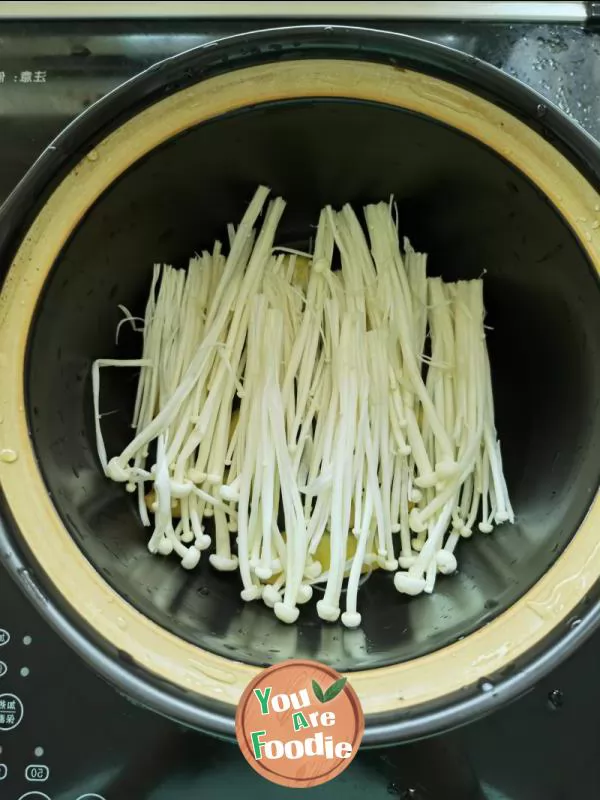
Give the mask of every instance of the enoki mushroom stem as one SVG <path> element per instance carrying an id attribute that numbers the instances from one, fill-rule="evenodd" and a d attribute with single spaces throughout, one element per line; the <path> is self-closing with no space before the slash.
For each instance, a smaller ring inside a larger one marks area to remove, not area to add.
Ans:
<path id="1" fill-rule="evenodd" d="M 263 601 L 283 623 L 293 623 L 319 583 L 323 594 L 315 606 L 322 620 L 360 626 L 359 588 L 372 570 L 390 570 L 396 590 L 407 595 L 433 592 L 438 575 L 457 570 L 460 541 L 476 532 L 488 534 L 495 525 L 514 521 L 496 431 L 481 279 L 451 283 L 427 276 L 427 257 L 399 238 L 397 212 L 392 202 L 366 206 L 363 225 L 351 207 L 321 210 L 313 253 L 274 244 L 285 204 L 280 197 L 267 203 L 269 189 L 260 186 L 239 225 L 227 227 L 228 255 L 220 242 L 190 260 L 187 271 L 155 264 L 143 318 L 121 306 L 125 319 L 144 338 L 140 359 L 100 359 L 92 365 L 92 385 L 98 458 L 106 476 L 136 493 L 140 519 L 149 530 L 148 549 L 158 556 L 176 555 L 184 569 L 196 569 L 206 549 L 213 569 L 239 572 L 243 601 Z M 140 369 L 132 420 L 133 438 L 121 453 L 107 456 L 100 407 L 100 370 L 109 366 Z"/>

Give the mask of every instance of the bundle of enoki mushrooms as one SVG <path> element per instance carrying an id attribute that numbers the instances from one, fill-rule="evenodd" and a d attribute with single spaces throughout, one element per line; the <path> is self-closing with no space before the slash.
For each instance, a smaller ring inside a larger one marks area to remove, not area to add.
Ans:
<path id="1" fill-rule="evenodd" d="M 143 352 L 140 360 L 96 360 L 92 372 L 98 453 L 105 475 L 137 494 L 140 519 L 152 531 L 147 545 L 152 554 L 176 555 L 185 569 L 194 569 L 215 539 L 209 561 L 216 570 L 239 570 L 243 601 L 263 600 L 281 621 L 293 624 L 318 583 L 324 591 L 316 606 L 321 619 L 358 627 L 357 593 L 364 573 L 377 568 L 393 572 L 396 590 L 409 596 L 434 590 L 437 574 L 455 572 L 458 540 L 513 519 L 496 432 L 481 279 L 451 283 L 426 276 L 426 255 L 414 251 L 406 238 L 400 246 L 394 203 L 378 203 L 364 208 L 365 229 L 350 206 L 321 210 L 311 255 L 273 245 L 285 204 L 279 197 L 266 204 L 270 190 L 260 186 L 238 227 L 228 226 L 229 251 L 226 256 L 220 243 L 191 259 L 187 270 L 155 265 L 143 325 Z M 136 435 L 119 456 L 108 459 L 101 432 L 99 400 L 100 366 L 139 367 L 140 373 L 132 425 Z"/>

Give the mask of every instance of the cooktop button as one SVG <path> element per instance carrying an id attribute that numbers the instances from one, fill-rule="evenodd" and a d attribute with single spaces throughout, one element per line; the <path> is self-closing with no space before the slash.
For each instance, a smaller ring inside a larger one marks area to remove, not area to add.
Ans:
<path id="1" fill-rule="evenodd" d="M 6 674 L 7 670 L 7 666 L 5 662 L 1 661 L 0 662 L 0 678 L 4 676 Z"/>
<path id="2" fill-rule="evenodd" d="M 48 780 L 50 772 L 48 766 L 40 764 L 29 764 L 25 770 L 25 777 L 28 782 L 42 782 Z"/>
<path id="3" fill-rule="evenodd" d="M 8 769 L 5 763 L 0 763 L 0 781 L 2 781 L 6 779 L 8 774 Z"/>
<path id="4" fill-rule="evenodd" d="M 52 800 L 47 794 L 37 791 L 32 791 L 22 795 L 18 800 Z"/>
<path id="5" fill-rule="evenodd" d="M 92 793 L 93 794 L 88 793 L 88 794 L 81 795 L 80 797 L 75 800 L 105 800 L 105 798 L 98 794 Z"/>
<path id="6" fill-rule="evenodd" d="M 10 640 L 10 634 L 4 629 L 0 629 L 0 647 L 1 647 L 7 644 Z"/>
<path id="7" fill-rule="evenodd" d="M 20 699 L 14 694 L 5 693 L 0 695 L 0 732 L 7 732 L 17 727 L 22 721 L 24 713 L 23 705 Z"/>

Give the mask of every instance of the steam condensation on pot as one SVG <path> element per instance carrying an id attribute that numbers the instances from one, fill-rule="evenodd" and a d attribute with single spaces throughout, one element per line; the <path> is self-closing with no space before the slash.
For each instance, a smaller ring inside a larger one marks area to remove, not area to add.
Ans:
<path id="1" fill-rule="evenodd" d="M 393 572 L 397 591 L 410 595 L 434 591 L 437 575 L 456 571 L 456 544 L 475 530 L 489 534 L 495 524 L 514 521 L 494 421 L 494 406 L 484 324 L 482 280 L 447 282 L 426 276 L 426 255 L 415 252 L 406 238 L 401 247 L 393 202 L 370 205 L 364 209 L 367 237 L 352 207 L 321 210 L 312 254 L 273 246 L 285 203 L 280 197 L 271 201 L 258 225 L 270 190 L 260 186 L 238 227 L 228 227 L 228 256 L 220 243 L 190 260 L 188 271 L 156 264 L 143 322 L 143 351 L 140 359 L 95 361 L 92 372 L 98 454 L 106 476 L 137 494 L 140 519 L 152 531 L 147 546 L 153 554 L 178 556 L 184 569 L 193 569 L 215 538 L 209 561 L 216 570 L 239 570 L 244 601 L 263 600 L 283 622 L 294 623 L 317 583 L 325 588 L 316 608 L 321 619 L 360 626 L 357 596 L 362 574 L 379 568 Z M 136 436 L 119 456 L 107 457 L 100 424 L 100 368 L 107 365 L 141 369 L 132 421 Z M 210 517 L 214 536 L 204 526 Z"/>

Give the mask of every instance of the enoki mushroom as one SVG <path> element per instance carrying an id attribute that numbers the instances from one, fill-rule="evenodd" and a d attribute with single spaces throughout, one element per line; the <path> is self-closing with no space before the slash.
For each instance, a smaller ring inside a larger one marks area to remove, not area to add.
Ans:
<path id="1" fill-rule="evenodd" d="M 237 229 L 228 226 L 229 254 L 220 243 L 190 260 L 187 271 L 156 264 L 143 321 L 143 347 L 139 360 L 97 360 L 92 372 L 98 453 L 105 475 L 137 495 L 140 519 L 149 530 L 148 549 L 159 556 L 175 554 L 185 569 L 196 568 L 205 549 L 213 548 L 208 560 L 216 570 L 239 571 L 244 601 L 263 601 L 282 622 L 293 623 L 319 583 L 323 592 L 316 606 L 320 618 L 356 628 L 362 622 L 357 599 L 362 574 L 377 569 L 393 572 L 395 589 L 407 595 L 433 592 L 438 575 L 456 571 L 458 541 L 513 519 L 495 426 L 481 280 L 448 283 L 426 276 L 427 255 L 415 252 L 406 238 L 400 245 L 392 202 L 365 207 L 365 228 L 349 205 L 321 211 L 312 254 L 273 245 L 285 204 L 280 197 L 267 203 L 269 190 L 260 186 Z M 135 435 L 121 454 L 108 458 L 103 441 L 99 400 L 101 366 L 140 368 L 132 425 Z"/>

